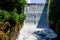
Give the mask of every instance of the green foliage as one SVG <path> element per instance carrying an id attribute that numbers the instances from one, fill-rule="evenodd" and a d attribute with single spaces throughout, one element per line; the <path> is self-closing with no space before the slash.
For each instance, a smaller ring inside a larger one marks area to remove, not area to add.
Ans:
<path id="1" fill-rule="evenodd" d="M 57 23 L 58 21 L 59 19 L 60 21 L 60 1 L 56 0 L 51 0 L 50 7 L 49 18 L 49 20 L 52 20 Z"/>
<path id="2" fill-rule="evenodd" d="M 55 13 L 54 12 L 55 8 L 54 10 L 54 1 L 51 0 L 50 2 L 50 6 L 49 15 L 49 20 L 54 20 Z"/>
<path id="3" fill-rule="evenodd" d="M 24 10 L 24 9 L 26 2 L 25 0 L 0 0 L 0 9 L 8 11 L 13 11 L 15 7 L 16 9 L 17 7 L 17 11 L 19 14 L 23 11 L 20 10 Z"/>
<path id="4" fill-rule="evenodd" d="M 8 20 L 11 20 L 15 22 L 16 23 L 18 23 L 24 21 L 25 18 L 24 9 L 26 2 L 25 0 L 0 0 L 0 22 Z"/>
<path id="5" fill-rule="evenodd" d="M 3 21 L 5 21 L 9 19 L 10 17 L 10 13 L 9 12 L 4 10 L 0 10 L 0 22 Z"/>
<path id="6" fill-rule="evenodd" d="M 26 2 L 25 0 L 20 0 L 16 1 L 18 2 L 17 11 L 19 15 L 21 12 L 24 12 L 24 9 Z"/>
<path id="7" fill-rule="evenodd" d="M 58 36 L 60 33 L 60 0 L 50 0 L 51 2 L 50 3 L 50 7 L 49 16 L 49 20 L 54 22 L 52 23 L 55 24 L 56 24 L 56 28 L 54 28 L 57 32 L 58 34 L 59 32 Z"/>
<path id="8" fill-rule="evenodd" d="M 20 22 L 24 21 L 25 17 L 26 17 L 24 13 L 21 13 L 19 16 L 19 18 Z"/>
<path id="9" fill-rule="evenodd" d="M 18 23 L 19 19 L 19 16 L 17 12 L 16 11 L 15 9 L 11 14 L 11 19 L 16 23 Z"/>

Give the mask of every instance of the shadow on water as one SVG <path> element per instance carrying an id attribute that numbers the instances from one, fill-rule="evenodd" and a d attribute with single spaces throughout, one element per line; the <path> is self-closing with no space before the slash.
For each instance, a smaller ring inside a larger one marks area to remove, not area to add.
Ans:
<path id="1" fill-rule="evenodd" d="M 47 8 L 44 8 L 43 12 L 40 18 L 37 28 L 48 28 L 49 25 L 47 17 Z"/>
<path id="2" fill-rule="evenodd" d="M 37 28 L 45 28 L 45 30 L 46 28 L 45 33 L 38 32 L 40 31 L 34 32 L 34 33 L 39 36 L 38 39 L 39 40 L 56 40 L 54 39 L 58 36 L 57 35 L 52 29 L 50 29 L 48 20 L 47 15 L 48 17 L 47 12 L 47 8 L 45 6 L 44 9 L 39 21 Z"/>

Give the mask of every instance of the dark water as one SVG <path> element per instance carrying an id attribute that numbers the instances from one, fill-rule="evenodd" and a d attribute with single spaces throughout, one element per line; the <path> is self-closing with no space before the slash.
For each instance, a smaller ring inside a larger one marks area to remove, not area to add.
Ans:
<path id="1" fill-rule="evenodd" d="M 45 32 L 42 32 L 38 31 L 34 32 L 37 36 L 38 34 L 38 40 L 56 40 L 54 39 L 58 36 L 57 35 L 52 29 L 50 29 L 48 20 L 47 15 L 48 17 L 47 12 L 47 8 L 45 6 L 44 9 L 39 22 L 37 28 L 45 28 Z"/>

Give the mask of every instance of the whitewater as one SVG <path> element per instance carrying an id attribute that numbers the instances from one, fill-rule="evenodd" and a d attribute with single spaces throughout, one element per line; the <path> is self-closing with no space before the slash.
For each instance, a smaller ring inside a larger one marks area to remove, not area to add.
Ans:
<path id="1" fill-rule="evenodd" d="M 26 20 L 24 21 L 23 28 L 21 29 L 17 39 L 15 40 L 54 40 L 57 36 L 57 34 L 51 29 L 50 29 L 49 24 L 48 20 L 49 21 L 47 17 L 48 17 L 47 12 L 48 11 L 46 7 L 44 7 L 42 11 L 42 14 L 39 15 L 41 15 L 38 22 L 37 23 L 35 22 L 30 21 L 32 22 L 30 22 Z M 38 18 L 38 17 L 37 16 L 37 18 Z M 36 18 L 35 17 L 35 19 L 36 19 Z M 32 20 L 33 20 L 33 19 L 32 18 Z M 27 21 L 27 22 L 26 23 L 26 21 Z"/>
<path id="2" fill-rule="evenodd" d="M 24 22 L 23 28 L 20 30 L 20 34 L 18 36 L 17 40 L 37 40 L 37 35 L 36 35 L 32 32 L 39 31 L 44 31 L 44 29 L 40 28 L 36 28 L 37 25 L 33 24 L 35 23 Z"/>

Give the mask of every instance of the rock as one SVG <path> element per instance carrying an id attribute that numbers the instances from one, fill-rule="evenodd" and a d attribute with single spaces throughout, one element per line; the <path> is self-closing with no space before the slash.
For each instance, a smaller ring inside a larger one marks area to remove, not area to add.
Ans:
<path id="1" fill-rule="evenodd" d="M 19 24 L 21 23 L 14 25 L 16 26 L 11 26 L 11 24 L 7 21 L 8 22 L 1 23 L 0 26 L 0 39 L 3 40 L 16 40 L 18 36 L 19 32 L 19 31 L 22 27 L 23 23 Z"/>

